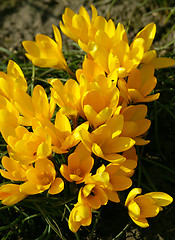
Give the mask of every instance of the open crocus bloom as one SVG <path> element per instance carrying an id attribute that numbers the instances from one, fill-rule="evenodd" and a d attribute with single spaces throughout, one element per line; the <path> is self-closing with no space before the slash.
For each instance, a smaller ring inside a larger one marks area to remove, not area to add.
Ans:
<path id="1" fill-rule="evenodd" d="M 90 134 L 87 130 L 83 129 L 80 132 L 81 140 L 88 150 L 94 153 L 95 155 L 104 159 L 111 162 L 124 162 L 125 158 L 121 155 L 119 153 L 127 150 L 132 147 L 135 143 L 135 141 L 129 137 L 120 137 L 121 132 L 122 132 L 124 120 L 123 115 L 119 114 L 121 115 L 116 115 L 107 121 L 106 124 L 102 125 L 95 130 Z"/>
<path id="2" fill-rule="evenodd" d="M 101 207 L 101 205 L 106 205 L 108 201 L 108 197 L 104 189 L 94 183 L 91 183 L 87 184 L 83 187 L 80 189 L 78 197 L 78 202 L 88 206 L 93 209 L 97 209 Z"/>
<path id="3" fill-rule="evenodd" d="M 45 158 L 46 159 L 41 159 L 35 162 L 35 167 L 31 168 L 30 169 L 26 171 L 27 181 L 21 185 L 20 186 L 20 192 L 24 193 L 28 195 L 37 194 L 49 189 L 48 193 L 51 194 L 57 194 L 61 192 L 64 188 L 64 183 L 62 179 L 58 177 L 56 179 L 56 171 L 52 162 L 49 160 Z"/>
<path id="4" fill-rule="evenodd" d="M 129 215 L 134 222 L 139 226 L 145 228 L 149 226 L 148 222 L 146 218 L 156 216 L 159 212 L 159 211 L 163 210 L 162 207 L 165 206 L 169 205 L 173 200 L 171 196 L 165 193 L 161 192 L 151 192 L 144 195 L 140 195 L 138 196 L 136 195 L 141 194 L 142 190 L 139 188 L 133 188 L 129 193 L 127 197 L 125 202 L 125 206 L 127 206 Z"/>
<path id="5" fill-rule="evenodd" d="M 76 181 L 76 183 L 80 183 L 84 181 L 85 176 L 90 172 L 92 168 L 94 163 L 94 159 L 91 156 L 91 152 L 88 151 L 85 146 L 81 143 L 77 146 L 77 147 L 74 153 L 70 154 L 68 158 L 68 166 L 64 164 L 61 165 L 60 170 L 61 173 L 64 177 L 67 180 L 71 182 L 74 181 Z"/>

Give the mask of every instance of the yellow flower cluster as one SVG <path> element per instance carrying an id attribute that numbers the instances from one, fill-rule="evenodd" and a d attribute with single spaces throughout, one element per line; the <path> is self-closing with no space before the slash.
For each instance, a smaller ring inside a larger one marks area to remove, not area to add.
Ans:
<path id="1" fill-rule="evenodd" d="M 27 82 L 19 66 L 10 59 L 6 73 L 0 72 L 0 131 L 7 144 L 8 155 L 2 158 L 2 168 L 0 172 L 3 177 L 14 182 L 0 186 L 0 199 L 5 206 L 15 204 L 30 195 L 38 194 L 48 190 L 48 194 L 58 194 L 64 190 L 64 184 L 71 184 L 75 182 L 79 190 L 78 200 L 70 214 L 69 221 L 69 229 L 75 233 L 81 225 L 86 226 L 91 224 L 93 209 L 99 209 L 102 205 L 106 205 L 108 200 L 118 203 L 120 199 L 117 192 L 124 191 L 132 186 L 131 178 L 137 165 L 138 159 L 134 145 L 144 145 L 148 143 L 143 137 L 149 128 L 151 123 L 147 117 L 147 106 L 143 103 L 158 100 L 159 94 L 151 94 L 155 87 L 157 82 L 154 72 L 156 68 L 162 68 L 175 65 L 175 60 L 167 58 L 158 58 L 155 51 L 150 49 L 156 30 L 155 24 L 150 23 L 138 33 L 130 45 L 124 27 L 120 22 L 116 28 L 111 18 L 109 21 L 98 15 L 95 7 L 91 5 L 92 11 L 92 19 L 83 6 L 80 9 L 79 14 L 75 14 L 71 9 L 66 8 L 60 26 L 63 33 L 77 43 L 87 53 L 82 64 L 82 69 L 76 69 L 76 79 L 70 79 L 64 84 L 58 79 L 49 79 L 51 94 L 49 98 L 42 86 L 36 84 L 31 97 L 27 91 Z M 74 78 L 75 76 L 69 68 L 62 52 L 62 42 L 60 33 L 57 27 L 53 26 L 55 41 L 47 36 L 40 34 L 36 36 L 36 41 L 24 41 L 23 45 L 26 51 L 26 55 L 34 65 L 41 67 L 48 67 L 65 70 Z M 129 214 L 133 221 L 141 227 L 148 227 L 146 218 L 156 216 L 161 209 L 172 202 L 172 198 L 164 193 L 150 193 L 136 197 L 136 195 L 141 193 L 141 189 L 135 188 L 129 193 L 125 204 L 128 208 Z M 66 161 L 60 163 L 55 160 L 55 156 L 61 159 L 61 154 L 66 157 Z M 54 110 L 57 104 L 59 111 Z"/>

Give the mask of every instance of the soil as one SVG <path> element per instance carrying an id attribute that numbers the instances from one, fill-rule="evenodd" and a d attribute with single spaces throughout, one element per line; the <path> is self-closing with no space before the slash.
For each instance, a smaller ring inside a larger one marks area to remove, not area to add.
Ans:
<path id="1" fill-rule="evenodd" d="M 7 57 L 4 48 L 14 53 L 22 49 L 21 42 L 25 40 L 34 40 L 34 35 L 40 33 L 53 37 L 52 28 L 52 24 L 58 26 L 62 15 L 66 6 L 77 12 L 80 6 L 84 5 L 90 13 L 90 4 L 94 4 L 100 15 L 114 20 L 116 24 L 121 21 L 128 30 L 128 35 L 131 40 L 137 32 L 150 22 L 156 23 L 157 27 L 157 32 L 153 48 L 157 48 L 159 56 L 172 55 L 175 45 L 175 43 L 166 48 L 160 48 L 174 39 L 175 34 L 172 30 L 174 23 L 175 14 L 169 16 L 170 10 L 169 8 L 174 6 L 174 1 L 148 0 L 143 1 L 123 0 L 114 1 L 108 0 L 91 0 L 87 1 L 83 0 L 44 0 L 40 1 L 34 0 L 0 0 L 0 58 Z M 150 219 L 150 227 L 146 229 L 142 229 L 133 224 L 130 225 L 120 239 L 135 240 L 135 239 L 146 240 L 175 240 L 175 208 L 173 203 L 167 209 L 159 214 L 156 218 Z M 151 144 L 144 149 L 144 156 L 161 163 L 175 170 L 174 158 L 175 152 L 174 146 L 175 126 L 174 122 L 170 116 L 164 112 L 159 115 L 158 128 L 158 135 L 162 152 L 162 156 L 160 156 L 157 145 Z M 129 220 L 126 210 L 119 205 L 111 203 L 107 206 L 102 208 L 101 215 L 97 225 L 97 229 L 93 239 L 110 240 L 120 232 L 127 224 Z M 158 191 L 163 191 L 168 193 L 175 198 L 175 189 L 174 185 L 175 179 L 172 181 L 168 180 L 174 177 L 165 172 L 165 176 L 163 179 L 164 170 L 158 168 L 145 162 L 145 167 L 152 179 Z M 174 96 L 167 96 L 164 92 L 159 101 L 163 103 L 165 99 L 169 99 Z M 153 121 L 150 131 L 154 131 L 155 127 Z M 63 44 L 67 41 L 67 37 L 63 36 Z M 166 71 L 162 71 L 162 76 L 166 78 Z M 155 139 L 151 139 L 151 143 L 155 143 Z M 161 157 L 166 156 L 167 161 Z M 136 178 L 138 173 L 136 171 Z M 146 182 L 147 179 L 142 180 Z"/>

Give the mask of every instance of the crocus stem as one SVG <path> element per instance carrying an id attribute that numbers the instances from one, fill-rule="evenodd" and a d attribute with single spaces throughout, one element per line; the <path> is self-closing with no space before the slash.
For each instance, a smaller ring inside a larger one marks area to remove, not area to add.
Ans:
<path id="1" fill-rule="evenodd" d="M 70 76 L 74 79 L 76 79 L 76 75 L 73 73 L 69 67 L 67 67 L 66 70 Z"/>
<path id="2" fill-rule="evenodd" d="M 32 74 L 31 81 L 32 79 L 31 86 L 31 95 L 33 92 L 34 87 L 35 73 L 35 67 L 36 66 L 32 65 Z"/>

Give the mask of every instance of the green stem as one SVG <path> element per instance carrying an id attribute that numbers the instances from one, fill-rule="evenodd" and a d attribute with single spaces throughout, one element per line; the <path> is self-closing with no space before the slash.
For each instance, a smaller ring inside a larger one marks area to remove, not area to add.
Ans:
<path id="1" fill-rule="evenodd" d="M 76 79 L 76 75 L 73 73 L 69 67 L 67 67 L 66 70 L 70 76 L 71 77 L 74 79 Z"/>
<path id="2" fill-rule="evenodd" d="M 123 229 L 117 236 L 112 239 L 112 240 L 116 240 L 119 239 L 119 236 L 120 238 L 131 225 L 132 223 L 131 219 L 130 221 Z"/>
<path id="3" fill-rule="evenodd" d="M 91 232 L 89 238 L 89 240 L 92 240 L 93 238 L 93 234 L 95 230 L 99 219 L 100 213 L 100 211 L 95 219 Z"/>
<path id="4" fill-rule="evenodd" d="M 56 227 L 53 225 L 49 218 L 43 210 L 38 204 L 34 203 L 34 204 L 39 211 L 40 211 L 43 216 L 45 220 L 52 229 L 52 230 L 61 238 L 59 239 L 66 240 L 63 236 L 57 224 L 56 223 Z M 55 225 L 55 220 L 54 223 Z"/>
<path id="5" fill-rule="evenodd" d="M 8 229 L 17 224 L 18 221 L 21 220 L 22 216 L 20 216 L 11 223 L 9 225 L 3 226 L 0 227 L 0 231 Z"/>
<path id="6" fill-rule="evenodd" d="M 34 87 L 35 75 L 35 67 L 36 66 L 32 65 L 32 74 L 31 81 L 32 79 L 31 84 L 31 95 L 32 95 Z"/>

